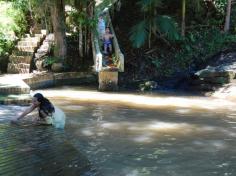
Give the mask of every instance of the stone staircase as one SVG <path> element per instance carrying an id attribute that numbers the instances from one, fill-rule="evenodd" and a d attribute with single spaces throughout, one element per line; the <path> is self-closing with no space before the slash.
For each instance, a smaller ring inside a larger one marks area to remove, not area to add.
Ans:
<path id="1" fill-rule="evenodd" d="M 45 33 L 43 29 L 41 33 L 42 34 L 35 34 L 34 37 L 31 37 L 28 33 L 25 38 L 23 38 L 19 41 L 18 42 L 15 49 L 12 54 L 9 58 L 9 61 L 7 71 L 9 73 L 29 73 L 31 69 L 31 65 L 34 54 L 37 49 L 40 45 L 41 41 L 45 38 Z"/>

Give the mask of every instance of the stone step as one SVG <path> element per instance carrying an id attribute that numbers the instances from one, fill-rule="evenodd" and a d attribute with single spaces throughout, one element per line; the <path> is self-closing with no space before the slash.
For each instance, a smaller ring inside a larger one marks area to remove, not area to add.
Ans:
<path id="1" fill-rule="evenodd" d="M 49 51 L 46 49 L 41 49 L 41 48 L 37 50 L 37 53 L 47 53 Z"/>
<path id="2" fill-rule="evenodd" d="M 13 49 L 12 55 L 17 56 L 33 56 L 33 53 L 31 52 L 20 51 L 16 49 L 14 51 Z"/>
<path id="3" fill-rule="evenodd" d="M 45 37 L 45 35 L 41 33 L 37 34 L 34 34 L 34 37 L 39 37 L 41 39 Z"/>
<path id="4" fill-rule="evenodd" d="M 30 38 L 31 36 L 31 34 L 25 34 L 26 39 L 27 38 Z"/>
<path id="5" fill-rule="evenodd" d="M 30 46 L 21 46 L 17 45 L 16 48 L 20 51 L 29 52 L 34 53 L 36 49 L 36 47 Z"/>
<path id="6" fill-rule="evenodd" d="M 41 37 L 37 37 L 39 36 L 35 37 L 29 37 L 21 38 L 21 41 L 29 41 L 40 42 L 41 41 Z"/>
<path id="7" fill-rule="evenodd" d="M 49 51 L 50 50 L 50 46 L 48 45 L 42 45 L 40 48 L 40 49 Z"/>
<path id="8" fill-rule="evenodd" d="M 40 43 L 39 41 L 20 41 L 16 44 L 19 46 L 25 46 L 28 47 L 26 46 L 38 47 Z"/>
<path id="9" fill-rule="evenodd" d="M 47 35 L 45 39 L 47 41 L 54 41 L 54 34 L 51 33 Z"/>
<path id="10" fill-rule="evenodd" d="M 8 63 L 8 65 L 7 72 L 10 73 L 29 73 L 30 71 L 30 64 L 21 63 L 17 64 L 12 63 Z"/>
<path id="11" fill-rule="evenodd" d="M 9 58 L 9 62 L 12 63 L 17 64 L 21 63 L 25 63 L 30 64 L 32 60 L 33 56 L 32 55 L 30 56 L 19 56 L 11 55 Z"/>
<path id="12" fill-rule="evenodd" d="M 44 29 L 40 29 L 42 30 L 40 31 L 42 35 L 46 36 L 47 34 L 48 36 L 48 30 Z"/>
<path id="13" fill-rule="evenodd" d="M 46 42 L 44 41 L 41 47 L 46 47 L 44 46 L 51 47 L 52 43 L 48 42 Z"/>
<path id="14" fill-rule="evenodd" d="M 35 53 L 35 58 L 39 59 L 40 58 L 41 58 L 46 55 L 48 54 L 45 52 L 41 52 L 39 53 Z"/>

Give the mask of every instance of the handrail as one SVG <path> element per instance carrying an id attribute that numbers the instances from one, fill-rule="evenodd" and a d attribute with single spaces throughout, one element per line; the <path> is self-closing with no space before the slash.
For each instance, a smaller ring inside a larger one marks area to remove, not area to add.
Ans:
<path id="1" fill-rule="evenodd" d="M 115 34 L 115 32 L 112 24 L 111 19 L 109 12 L 106 13 L 107 17 L 110 27 L 110 29 L 114 37 L 113 38 L 113 44 L 116 57 L 119 59 L 118 65 L 117 66 L 119 70 L 119 72 L 124 72 L 124 56 L 120 49 L 117 38 Z"/>
<path id="2" fill-rule="evenodd" d="M 101 71 L 102 69 L 102 54 L 99 47 L 98 39 L 95 34 L 92 33 L 91 36 L 92 34 L 92 41 L 93 39 L 92 44 L 93 57 L 94 63 L 94 71 L 97 72 Z"/>
<path id="3" fill-rule="evenodd" d="M 109 13 L 107 10 L 103 12 L 106 14 L 106 18 L 108 21 L 110 28 L 111 31 L 114 37 L 113 38 L 113 42 L 115 57 L 118 58 L 117 68 L 119 72 L 124 72 L 124 56 L 120 49 L 117 38 L 115 34 L 115 32 L 113 26 L 111 22 L 111 18 Z M 108 69 L 105 67 L 104 69 L 102 65 L 103 61 L 103 56 L 100 50 L 98 38 L 97 33 L 94 31 L 92 34 L 92 46 L 93 54 L 94 66 L 94 70 L 95 72 L 99 72 L 105 69 Z"/>

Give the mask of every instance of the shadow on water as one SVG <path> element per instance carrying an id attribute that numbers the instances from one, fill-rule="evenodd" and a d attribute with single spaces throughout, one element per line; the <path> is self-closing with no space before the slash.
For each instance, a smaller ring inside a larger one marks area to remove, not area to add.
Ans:
<path id="1" fill-rule="evenodd" d="M 81 153 L 79 148 L 75 148 L 68 140 L 64 130 L 54 129 L 56 128 L 45 126 L 34 126 L 28 122 L 24 122 L 18 125 L 14 125 L 9 123 L 9 118 L 14 117 L 16 110 L 22 110 L 22 107 L 12 106 L 0 106 L 1 117 L 6 117 L 5 118 L 1 118 L 0 125 L 0 175 L 16 175 L 20 176 L 31 175 L 39 175 L 52 176 L 57 175 L 92 176 L 99 175 L 94 169 L 91 164 L 91 162 L 87 159 L 85 155 Z"/>
<path id="2" fill-rule="evenodd" d="M 176 95 L 170 94 L 158 94 L 146 95 L 123 93 L 110 93 L 98 92 L 94 90 L 89 91 L 68 87 L 62 90 L 53 89 L 42 92 L 66 112 L 68 118 L 65 132 L 69 134 L 68 139 L 75 147 L 79 147 L 86 155 L 96 169 L 104 175 L 108 176 L 112 175 L 121 176 L 141 176 L 145 175 L 152 176 L 160 175 L 167 176 L 188 176 L 236 175 L 236 153 L 234 149 L 236 134 L 236 119 L 235 102 L 224 99 L 205 97 Z"/>

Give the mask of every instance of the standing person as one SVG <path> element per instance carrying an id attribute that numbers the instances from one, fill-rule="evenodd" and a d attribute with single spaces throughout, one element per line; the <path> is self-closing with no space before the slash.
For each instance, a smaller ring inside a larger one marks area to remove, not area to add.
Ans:
<path id="1" fill-rule="evenodd" d="M 103 36 L 105 33 L 105 29 L 106 25 L 105 24 L 105 19 L 104 21 L 103 16 L 101 13 L 99 16 L 98 23 L 98 27 L 97 25 L 98 29 L 99 38 L 102 40 Z"/>
<path id="2" fill-rule="evenodd" d="M 64 128 L 65 122 L 65 115 L 63 111 L 56 107 L 46 98 L 40 93 L 37 93 L 33 96 L 32 101 L 32 105 L 26 109 L 25 110 L 23 113 L 16 118 L 11 121 L 12 123 L 16 123 L 21 119 L 34 110 L 37 109 L 39 117 L 37 119 L 37 124 L 42 125 L 52 125 L 56 127 L 57 128 Z"/>
<path id="3" fill-rule="evenodd" d="M 105 54 L 110 53 L 111 55 L 112 51 L 112 40 L 113 36 L 110 32 L 110 28 L 108 27 L 106 27 L 105 34 L 103 36 L 104 52 Z M 109 48 L 109 53 L 108 51 Z"/>

